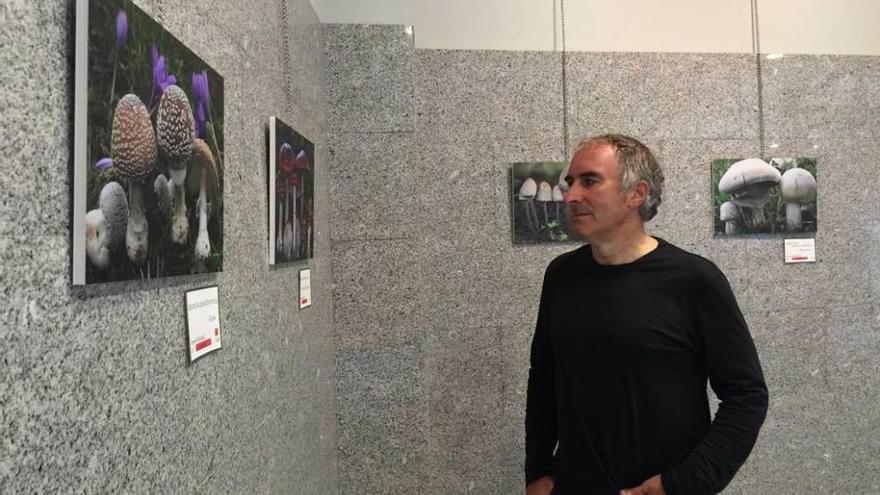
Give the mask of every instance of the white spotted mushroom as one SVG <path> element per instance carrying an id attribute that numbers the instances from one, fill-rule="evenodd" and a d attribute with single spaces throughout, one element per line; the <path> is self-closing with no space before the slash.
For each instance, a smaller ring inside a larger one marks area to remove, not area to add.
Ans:
<path id="1" fill-rule="evenodd" d="M 816 180 L 810 172 L 802 168 L 790 168 L 781 176 L 780 193 L 780 199 L 785 202 L 786 214 L 786 230 L 790 232 L 797 231 L 802 228 L 802 206 L 814 202 L 816 195 Z"/>
<path id="2" fill-rule="evenodd" d="M 720 192 L 731 196 L 731 201 L 741 208 L 752 210 L 752 221 L 753 227 L 759 227 L 768 224 L 763 209 L 771 197 L 770 189 L 781 181 L 781 175 L 778 170 L 761 159 L 755 158 L 749 158 L 734 163 L 723 175 L 719 181 L 718 186 Z"/>
<path id="3" fill-rule="evenodd" d="M 189 101 L 183 90 L 178 85 L 169 85 L 163 93 L 158 108 L 156 128 L 159 152 L 161 157 L 167 165 L 174 193 L 173 198 L 173 215 L 171 233 L 172 241 L 181 244 L 186 244 L 188 235 L 188 224 L 184 183 L 187 173 L 187 169 L 193 153 L 194 131 L 194 119 Z"/>
<path id="4" fill-rule="evenodd" d="M 190 194 L 199 194 L 197 199 L 199 228 L 194 251 L 197 258 L 201 260 L 207 259 L 211 251 L 211 245 L 207 230 L 207 223 L 210 216 L 208 205 L 214 205 L 218 186 L 218 173 L 215 160 L 209 147 L 205 141 L 197 138 L 194 142 L 194 150 L 190 167 L 190 173 L 187 183 Z M 211 207 L 211 212 L 216 211 L 218 207 Z"/>
<path id="5" fill-rule="evenodd" d="M 129 259 L 137 265 L 141 265 L 146 259 L 148 247 L 148 227 L 143 204 L 143 180 L 154 171 L 157 157 L 157 146 L 148 111 L 140 99 L 135 94 L 127 94 L 118 101 L 114 114 L 111 138 L 111 151 L 114 167 L 122 177 L 128 180 L 129 190 L 129 212 L 126 233 L 126 248 Z"/>

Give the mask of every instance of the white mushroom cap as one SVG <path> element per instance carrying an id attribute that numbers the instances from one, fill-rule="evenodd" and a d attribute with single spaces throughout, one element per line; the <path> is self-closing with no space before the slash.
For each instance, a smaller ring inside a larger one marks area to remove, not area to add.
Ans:
<path id="1" fill-rule="evenodd" d="M 734 163 L 724 174 L 721 178 L 718 185 L 719 189 L 722 193 L 735 195 L 749 187 L 757 184 L 768 183 L 771 185 L 779 183 L 781 176 L 779 171 L 767 163 L 760 159 L 754 158 L 749 158 Z"/>
<path id="2" fill-rule="evenodd" d="M 519 200 L 530 199 L 535 197 L 537 193 L 537 183 L 531 178 L 526 178 L 521 187 L 519 193 Z"/>
<path id="3" fill-rule="evenodd" d="M 193 151 L 194 130 L 194 121 L 189 101 L 183 90 L 178 85 L 169 85 L 163 93 L 160 102 L 157 115 L 157 137 L 159 152 L 171 171 L 180 171 L 187 168 Z"/>
<path id="4" fill-rule="evenodd" d="M 147 109 L 139 98 L 133 94 L 127 94 L 118 101 L 114 114 L 111 139 L 111 155 L 114 168 L 119 171 L 122 176 L 129 179 L 141 179 L 150 173 L 155 165 L 157 154 L 157 144 Z"/>
<path id="5" fill-rule="evenodd" d="M 816 180 L 810 172 L 802 168 L 791 168 L 782 175 L 780 189 L 780 196 L 785 202 L 796 203 L 810 203 L 815 199 L 816 193 Z"/>
<path id="6" fill-rule="evenodd" d="M 107 225 L 103 214 L 100 209 L 96 209 L 88 211 L 85 217 L 86 237 L 86 252 L 89 259 L 96 268 L 103 269 L 109 266 L 110 259 L 109 240 Z M 125 231 L 123 228 L 123 236 Z"/>
<path id="7" fill-rule="evenodd" d="M 108 244 L 111 248 L 123 245 L 125 240 L 127 224 L 129 214 L 128 201 L 123 187 L 118 182 L 109 182 L 102 188 L 99 199 L 99 206 L 109 231 L 109 240 Z"/>
<path id="8" fill-rule="evenodd" d="M 553 187 L 552 193 L 552 197 L 553 201 L 559 202 L 564 201 L 564 194 L 559 184 L 558 184 Z"/>
<path id="9" fill-rule="evenodd" d="M 552 201 L 552 189 L 548 182 L 542 181 L 539 185 L 536 200 L 542 202 L 547 202 Z"/>
<path id="10" fill-rule="evenodd" d="M 731 201 L 727 201 L 721 205 L 720 210 L 720 220 L 726 222 L 731 221 L 735 221 L 739 219 L 739 210 L 738 206 Z"/>

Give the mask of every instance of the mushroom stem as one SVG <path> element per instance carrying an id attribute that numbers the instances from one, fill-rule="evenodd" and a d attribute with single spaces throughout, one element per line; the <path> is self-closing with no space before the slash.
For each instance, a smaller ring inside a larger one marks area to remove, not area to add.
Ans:
<path id="1" fill-rule="evenodd" d="M 545 225 L 545 226 L 549 224 L 549 220 L 548 213 L 547 209 L 546 202 L 542 202 L 542 207 L 544 215 Z"/>
<path id="2" fill-rule="evenodd" d="M 538 215 L 534 199 L 528 199 L 528 203 L 533 220 L 534 230 L 540 230 L 540 224 Z"/>
<path id="3" fill-rule="evenodd" d="M 764 212 L 762 207 L 756 207 L 752 209 L 753 211 L 753 218 L 754 224 L 756 228 L 765 226 L 767 222 Z"/>
<path id="4" fill-rule="evenodd" d="M 732 221 L 729 221 L 725 222 L 725 234 L 728 235 L 732 235 L 736 234 L 736 223 Z"/>
<path id="5" fill-rule="evenodd" d="M 203 171 L 201 177 L 200 191 L 198 200 L 199 230 L 195 245 L 195 253 L 196 257 L 202 260 L 206 259 L 210 254 L 211 247 L 207 229 L 207 214 L 206 207 L 207 203 L 206 192 L 207 173 Z"/>
<path id="6" fill-rule="evenodd" d="M 790 202 L 786 204 L 786 230 L 790 232 L 800 230 L 802 227 L 801 205 L 798 203 Z"/>
<path id="7" fill-rule="evenodd" d="M 148 228 L 143 203 L 143 192 L 140 180 L 134 179 L 129 179 L 129 215 L 126 233 L 126 244 L 128 257 L 135 265 L 142 265 L 146 258 L 148 242 Z"/>
<path id="8" fill-rule="evenodd" d="M 284 204 L 281 198 L 278 198 L 276 212 L 277 227 L 276 228 L 276 246 L 275 244 L 276 253 L 283 251 L 283 204 Z"/>
<path id="9" fill-rule="evenodd" d="M 172 223 L 172 241 L 179 244 L 186 244 L 188 235 L 188 225 L 187 212 L 184 183 L 182 178 L 179 183 L 176 176 L 172 180 L 174 195 L 174 201 L 173 199 L 174 209 Z"/>

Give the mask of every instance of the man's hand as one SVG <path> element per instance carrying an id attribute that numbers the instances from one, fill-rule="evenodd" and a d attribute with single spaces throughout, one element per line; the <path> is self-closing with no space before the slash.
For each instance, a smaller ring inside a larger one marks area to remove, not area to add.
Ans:
<path id="1" fill-rule="evenodd" d="M 621 490 L 620 495 L 667 495 L 662 485 L 661 479 L 661 475 L 658 474 L 650 478 L 637 487 Z"/>
<path id="2" fill-rule="evenodd" d="M 540 478 L 534 481 L 527 486 L 526 495 L 550 495 L 554 486 L 553 478 L 549 475 Z"/>

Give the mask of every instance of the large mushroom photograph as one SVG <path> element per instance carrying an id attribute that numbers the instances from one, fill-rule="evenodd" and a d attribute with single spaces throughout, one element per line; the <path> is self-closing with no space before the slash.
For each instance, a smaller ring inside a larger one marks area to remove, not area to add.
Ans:
<path id="1" fill-rule="evenodd" d="M 563 191 L 567 188 L 561 175 L 566 166 L 565 162 L 518 162 L 512 164 L 511 173 L 511 192 L 510 190 L 514 244 L 535 244 L 569 242 L 573 241 L 569 233 L 570 224 L 563 198 Z"/>
<path id="2" fill-rule="evenodd" d="M 120 0 L 77 0 L 75 101 L 73 251 L 73 283 L 78 285 L 222 271 L 223 252 L 223 199 L 224 139 L 223 80 L 219 74 L 132 2 Z"/>
<path id="3" fill-rule="evenodd" d="M 273 116 L 269 123 L 269 243 L 269 261 L 271 265 L 311 258 L 314 254 L 314 224 L 313 220 L 314 198 L 314 144 L 275 116 Z"/>
<path id="4" fill-rule="evenodd" d="M 817 232 L 817 181 L 816 160 L 812 158 L 774 158 L 767 160 L 756 158 L 740 159 L 716 159 L 712 163 L 714 233 L 716 237 L 767 234 L 786 235 Z"/>

